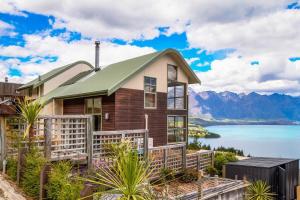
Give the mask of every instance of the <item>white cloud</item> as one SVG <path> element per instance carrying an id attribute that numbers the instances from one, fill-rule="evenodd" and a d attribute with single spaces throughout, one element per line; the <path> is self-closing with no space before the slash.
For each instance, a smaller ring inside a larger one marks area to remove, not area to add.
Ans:
<path id="1" fill-rule="evenodd" d="M 11 25 L 6 23 L 5 22 L 0 20 L 0 36 L 7 36 L 5 35 L 13 36 L 16 34 L 13 32 L 14 26 Z"/>
<path id="2" fill-rule="evenodd" d="M 284 91 L 296 94 L 300 92 L 299 85 L 300 75 L 299 62 L 290 62 L 287 58 L 300 56 L 300 10 L 285 10 L 289 0 L 264 1 L 243 0 L 245 1 L 227 0 L 221 1 L 217 0 L 204 1 L 192 0 L 188 2 L 182 0 L 150 1 L 133 1 L 127 0 L 120 2 L 104 0 L 79 0 L 75 2 L 71 0 L 28 0 L 24 1 L 9 0 L 0 2 L 0 11 L 18 15 L 24 10 L 31 12 L 55 16 L 55 21 L 50 23 L 56 28 L 61 27 L 82 33 L 84 37 L 88 37 L 104 40 L 110 38 L 116 38 L 128 41 L 135 39 L 150 39 L 159 36 L 158 27 L 169 27 L 164 35 L 186 31 L 187 36 L 190 47 L 200 48 L 212 51 L 229 48 L 237 49 L 236 51 L 223 60 L 212 61 L 212 71 L 197 74 L 202 80 L 203 86 L 201 90 L 207 89 L 220 91 L 229 90 L 240 92 L 260 91 L 261 92 Z M 28 77 L 34 72 L 41 73 L 61 64 L 71 62 L 77 59 L 84 59 L 93 62 L 93 47 L 90 41 L 84 40 L 68 43 L 64 42 L 68 35 L 53 37 L 37 35 L 25 36 L 26 43 L 25 47 L 12 46 L 8 47 L 0 47 L 0 55 L 23 56 L 31 56 L 36 57 L 49 55 L 60 57 L 56 63 L 50 63 L 44 60 L 42 66 L 35 63 L 28 63 L 19 67 Z M 105 64 L 113 60 L 139 55 L 154 50 L 150 48 L 142 48 L 129 45 L 121 46 L 104 41 L 101 58 L 101 62 Z M 259 61 L 259 65 L 249 65 L 254 60 Z M 187 59 L 188 63 L 196 62 L 196 58 Z"/>
<path id="3" fill-rule="evenodd" d="M 194 0 L 187 2 L 183 0 L 167 0 L 158 2 L 151 0 L 140 1 L 126 0 L 121 2 L 117 1 L 103 0 L 77 0 L 76 3 L 72 0 L 38 0 L 24 0 L 20 1 L 16 0 L 6 0 L 19 9 L 54 16 L 58 19 L 55 26 L 63 26 L 82 33 L 87 36 L 98 38 L 118 38 L 128 40 L 153 38 L 159 35 L 157 27 L 169 27 L 167 35 L 171 34 L 175 32 L 180 33 L 186 30 L 186 24 L 191 23 L 197 26 L 210 22 L 228 22 L 266 14 L 283 8 L 287 4 L 288 0 L 264 1 L 260 1 L 246 0 L 242 1 L 230 0 L 224 0 L 221 4 L 219 0 L 202 1 Z"/>
<path id="4" fill-rule="evenodd" d="M 29 56 L 33 58 L 29 61 L 24 63 L 19 62 L 17 59 L 11 59 L 1 63 L 5 63 L 7 67 L 12 66 L 22 72 L 22 76 L 19 81 L 25 82 L 31 79 L 38 74 L 44 73 L 54 68 L 80 60 L 84 60 L 88 61 L 92 64 L 94 64 L 94 45 L 92 41 L 88 40 L 75 41 L 70 43 L 66 42 L 60 37 L 56 37 L 33 35 L 24 35 L 26 45 L 24 47 L 16 46 L 0 47 L 0 56 L 3 55 L 11 57 L 27 57 Z M 154 51 L 154 49 L 146 47 L 140 47 L 129 45 L 119 45 L 108 42 L 104 42 L 101 44 L 100 57 L 100 64 L 103 66 L 111 63 L 145 54 Z M 59 58 L 55 63 L 43 58 L 46 56 L 56 56 Z M 35 63 L 36 60 L 40 60 L 40 63 Z"/>
<path id="5" fill-rule="evenodd" d="M 299 10 L 282 10 L 266 15 L 253 17 L 253 18 L 226 23 L 208 23 L 198 27 L 191 24 L 187 32 L 188 39 L 192 47 L 198 47 L 212 51 L 220 49 L 229 48 L 237 49 L 236 51 L 224 60 L 212 62 L 212 70 L 205 73 L 198 73 L 202 81 L 205 89 L 222 91 L 227 90 L 242 92 L 249 92 L 253 91 L 266 92 L 285 92 L 298 94 L 300 90 L 300 62 L 293 62 L 289 61 L 289 57 L 300 57 L 300 22 L 300 14 Z M 259 62 L 259 65 L 250 66 L 250 62 L 255 60 Z"/>

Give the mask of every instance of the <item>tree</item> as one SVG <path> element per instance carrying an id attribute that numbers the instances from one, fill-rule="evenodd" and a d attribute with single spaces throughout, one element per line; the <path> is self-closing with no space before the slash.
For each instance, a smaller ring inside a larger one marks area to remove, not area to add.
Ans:
<path id="1" fill-rule="evenodd" d="M 246 195 L 246 199 L 249 200 L 273 200 L 273 196 L 274 198 L 275 194 L 271 193 L 271 189 L 269 185 L 265 182 L 260 180 L 255 182 L 254 182 L 248 187 Z"/>
<path id="2" fill-rule="evenodd" d="M 40 113 L 43 108 L 43 104 L 41 104 L 38 100 L 32 101 L 31 101 L 27 99 L 24 100 L 19 102 L 19 110 L 20 108 L 22 118 L 24 119 L 26 124 L 26 128 L 24 134 L 24 138 L 28 136 L 28 140 L 29 140 L 28 144 L 29 150 L 32 146 L 32 144 L 34 140 L 34 125 L 36 122 Z"/>

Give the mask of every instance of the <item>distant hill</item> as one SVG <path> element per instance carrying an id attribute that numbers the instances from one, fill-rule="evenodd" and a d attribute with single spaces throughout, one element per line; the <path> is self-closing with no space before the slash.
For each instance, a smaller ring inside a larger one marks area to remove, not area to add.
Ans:
<path id="1" fill-rule="evenodd" d="M 300 97 L 296 97 L 275 93 L 271 95 L 261 95 L 255 92 L 248 94 L 238 94 L 231 92 L 222 92 L 218 93 L 213 91 L 207 91 L 198 93 L 191 89 L 189 91 L 189 108 L 190 116 L 203 119 L 219 120 L 223 121 L 226 120 L 249 121 L 257 120 L 260 121 L 279 121 L 283 122 L 288 121 L 300 121 Z"/>

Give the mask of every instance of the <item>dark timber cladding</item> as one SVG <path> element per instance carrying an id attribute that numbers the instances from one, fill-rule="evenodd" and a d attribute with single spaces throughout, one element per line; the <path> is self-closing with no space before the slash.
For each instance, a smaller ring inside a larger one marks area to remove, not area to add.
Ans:
<path id="1" fill-rule="evenodd" d="M 173 110 L 167 111 L 167 93 L 163 93 L 157 92 L 157 107 L 154 109 L 144 109 L 144 90 L 138 90 L 128 89 L 120 88 L 115 93 L 110 96 L 101 96 L 102 100 L 102 130 L 106 131 L 115 130 L 145 129 L 145 114 L 148 114 L 149 130 L 149 137 L 153 138 L 153 142 L 154 146 L 164 145 L 167 144 L 167 115 L 176 115 L 187 116 L 187 110 L 179 110 L 177 111 Z M 63 115 L 69 115 L 84 114 L 84 98 L 78 98 L 76 99 L 65 99 L 63 107 Z M 105 113 L 109 113 L 109 119 L 105 121 Z"/>
<path id="2" fill-rule="evenodd" d="M 230 163 L 226 164 L 225 173 L 226 178 L 233 178 L 243 179 L 244 175 L 249 181 L 261 180 L 265 181 L 271 186 L 272 192 L 276 194 L 276 199 L 281 200 L 290 200 L 296 198 L 296 186 L 298 185 L 299 167 L 299 160 L 295 159 L 273 158 L 260 158 L 254 157 L 249 159 L 240 161 L 234 163 Z"/>
<path id="3" fill-rule="evenodd" d="M 137 129 L 145 129 L 145 114 L 148 114 L 149 118 L 149 137 L 153 138 L 153 142 L 154 146 L 164 145 L 167 144 L 167 93 L 163 93 L 157 92 L 157 108 L 153 109 L 144 109 L 144 91 L 140 90 L 126 89 L 122 88 L 117 90 L 115 94 L 115 122 L 116 130 Z"/>

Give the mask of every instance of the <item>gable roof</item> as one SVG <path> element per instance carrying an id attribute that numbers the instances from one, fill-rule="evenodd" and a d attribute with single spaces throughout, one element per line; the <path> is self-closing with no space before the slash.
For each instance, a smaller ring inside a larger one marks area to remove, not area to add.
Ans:
<path id="1" fill-rule="evenodd" d="M 173 49 L 165 49 L 167 50 L 152 53 L 141 56 L 123 61 L 109 65 L 103 69 L 96 72 L 89 73 L 89 74 L 72 84 L 62 86 L 55 89 L 42 97 L 42 101 L 47 102 L 54 98 L 66 98 L 84 96 L 90 96 L 103 94 L 104 95 L 110 95 L 118 89 L 127 81 L 133 76 L 141 71 L 146 67 L 161 57 L 167 54 L 176 58 L 181 62 L 183 67 L 183 71 L 188 75 L 190 84 L 199 83 L 201 82 L 196 75 L 186 62 L 179 52 Z"/>
<path id="2" fill-rule="evenodd" d="M 89 63 L 85 61 L 78 61 L 61 67 L 56 68 L 48 72 L 33 80 L 25 84 L 18 88 L 18 90 L 22 90 L 31 87 L 35 88 L 41 85 L 52 78 L 60 74 L 78 64 L 86 64 L 91 67 L 92 70 L 93 66 Z"/>

